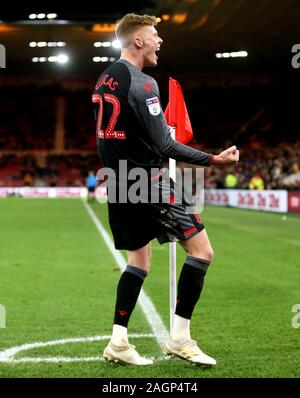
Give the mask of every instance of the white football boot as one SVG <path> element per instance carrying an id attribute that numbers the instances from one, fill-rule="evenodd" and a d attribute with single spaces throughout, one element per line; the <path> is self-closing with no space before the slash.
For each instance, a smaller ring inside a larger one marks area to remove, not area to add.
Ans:
<path id="1" fill-rule="evenodd" d="M 166 354 L 176 356 L 194 363 L 201 365 L 205 365 L 212 366 L 216 365 L 216 360 L 202 352 L 202 351 L 198 346 L 196 341 L 191 339 L 187 340 L 180 340 L 176 341 L 169 338 L 165 344 L 164 351 Z"/>
<path id="2" fill-rule="evenodd" d="M 106 348 L 104 350 L 103 356 L 105 360 L 112 362 L 124 364 L 136 365 L 143 366 L 153 364 L 152 360 L 140 356 L 136 350 L 134 345 L 129 344 L 129 343 L 123 346 L 117 346 L 110 341 Z"/>

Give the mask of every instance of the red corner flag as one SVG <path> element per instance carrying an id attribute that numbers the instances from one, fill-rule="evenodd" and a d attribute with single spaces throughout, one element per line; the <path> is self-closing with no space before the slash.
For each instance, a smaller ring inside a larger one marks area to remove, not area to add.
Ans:
<path id="1" fill-rule="evenodd" d="M 176 141 L 185 144 L 192 140 L 193 136 L 193 133 L 191 124 L 186 106 L 180 84 L 175 80 L 169 77 L 169 102 L 166 108 L 165 113 L 166 120 L 169 126 L 176 128 Z"/>

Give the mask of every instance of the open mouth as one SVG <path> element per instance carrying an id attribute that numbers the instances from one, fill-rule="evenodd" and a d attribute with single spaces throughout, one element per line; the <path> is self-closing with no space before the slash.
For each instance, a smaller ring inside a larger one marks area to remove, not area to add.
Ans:
<path id="1" fill-rule="evenodd" d="M 160 51 L 160 47 L 158 47 L 155 51 L 155 55 L 158 60 L 158 52 Z"/>

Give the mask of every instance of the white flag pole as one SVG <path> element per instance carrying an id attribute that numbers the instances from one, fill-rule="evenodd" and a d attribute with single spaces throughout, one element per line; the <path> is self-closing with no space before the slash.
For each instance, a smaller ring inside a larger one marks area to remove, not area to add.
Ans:
<path id="1" fill-rule="evenodd" d="M 169 270 L 170 292 L 170 334 L 173 327 L 175 310 L 176 306 L 176 242 L 169 242 Z M 176 181 L 176 160 L 169 158 L 169 174 L 175 183 Z M 174 127 L 170 127 L 171 136 L 175 141 L 176 137 L 176 130 Z"/>

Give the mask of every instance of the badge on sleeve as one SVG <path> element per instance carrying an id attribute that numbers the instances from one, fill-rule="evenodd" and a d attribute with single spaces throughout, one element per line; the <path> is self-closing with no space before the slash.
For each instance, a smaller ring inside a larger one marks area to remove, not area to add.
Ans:
<path id="1" fill-rule="evenodd" d="M 146 102 L 147 105 L 150 113 L 151 115 L 155 116 L 160 114 L 161 110 L 159 99 L 156 97 L 152 97 L 154 98 L 147 99 Z"/>

